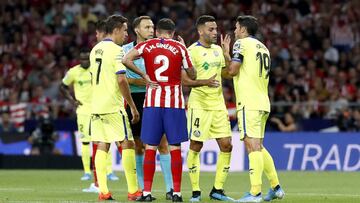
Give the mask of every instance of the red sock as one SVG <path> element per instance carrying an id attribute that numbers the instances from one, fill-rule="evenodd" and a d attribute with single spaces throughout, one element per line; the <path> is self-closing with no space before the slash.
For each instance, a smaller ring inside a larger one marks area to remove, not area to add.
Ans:
<path id="1" fill-rule="evenodd" d="M 179 149 L 175 149 L 177 150 L 173 150 L 170 152 L 171 156 L 171 168 L 172 176 L 173 180 L 174 192 L 180 192 L 181 187 L 182 171 L 182 163 L 181 150 Z"/>
<path id="2" fill-rule="evenodd" d="M 97 177 L 95 163 L 95 159 L 97 148 L 98 145 L 96 143 L 92 143 L 92 158 L 91 163 L 93 167 L 94 180 L 95 186 L 99 187 L 98 186 Z"/>
<path id="3" fill-rule="evenodd" d="M 118 148 L 118 151 L 122 157 L 122 148 L 120 144 L 117 148 Z"/>
<path id="4" fill-rule="evenodd" d="M 144 162 L 143 166 L 144 174 L 144 191 L 148 192 L 152 192 L 151 191 L 155 170 L 155 164 L 156 150 L 146 149 L 145 152 Z"/>

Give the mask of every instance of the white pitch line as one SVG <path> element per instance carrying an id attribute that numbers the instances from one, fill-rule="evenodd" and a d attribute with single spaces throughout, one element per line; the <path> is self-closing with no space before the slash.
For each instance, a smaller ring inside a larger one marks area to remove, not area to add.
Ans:
<path id="1" fill-rule="evenodd" d="M 286 195 L 303 196 L 331 196 L 348 197 L 360 197 L 360 195 L 356 194 L 346 194 L 330 193 L 332 194 L 324 193 L 286 193 Z"/>

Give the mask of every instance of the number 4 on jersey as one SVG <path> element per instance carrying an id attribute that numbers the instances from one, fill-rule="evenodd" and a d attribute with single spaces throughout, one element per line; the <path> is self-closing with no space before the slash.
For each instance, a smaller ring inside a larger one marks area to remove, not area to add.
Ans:
<path id="1" fill-rule="evenodd" d="M 195 125 L 198 129 L 200 124 L 199 123 L 199 118 L 196 118 L 194 122 L 194 127 Z"/>

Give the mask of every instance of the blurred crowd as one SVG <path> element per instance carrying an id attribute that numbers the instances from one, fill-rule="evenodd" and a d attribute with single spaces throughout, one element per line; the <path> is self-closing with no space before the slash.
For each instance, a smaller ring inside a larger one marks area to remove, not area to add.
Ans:
<path id="1" fill-rule="evenodd" d="M 130 21 L 140 15 L 150 15 L 154 22 L 164 17 L 172 18 L 177 23 L 177 33 L 184 38 L 188 46 L 197 40 L 197 32 L 194 26 L 196 18 L 203 14 L 214 15 L 218 21 L 219 33 L 233 33 L 235 20 L 238 15 L 249 14 L 256 16 L 260 24 L 260 31 L 257 37 L 266 44 L 271 53 L 271 70 L 269 94 L 273 105 L 272 114 L 280 118 L 271 119 L 273 123 L 286 122 L 285 112 L 289 112 L 295 121 L 299 119 L 316 118 L 336 119 L 341 130 L 356 131 L 360 130 L 360 8 L 360 0 L 320 0 L 316 1 L 304 0 L 278 1 L 226 0 L 125 0 L 118 1 L 110 0 L 1 0 L 0 5 L 0 100 L 2 123 L 9 121 L 12 126 L 6 128 L 23 132 L 25 119 L 74 117 L 74 107 L 58 92 L 62 77 L 69 68 L 79 63 L 78 57 L 81 49 L 90 48 L 96 43 L 95 32 L 95 22 L 112 14 L 120 14 L 126 16 Z M 234 117 L 235 107 L 232 81 L 224 81 L 224 94 L 231 117 Z M 134 40 L 134 34 L 129 30 L 129 41 Z M 0 126 L 0 131 L 6 129 Z"/>

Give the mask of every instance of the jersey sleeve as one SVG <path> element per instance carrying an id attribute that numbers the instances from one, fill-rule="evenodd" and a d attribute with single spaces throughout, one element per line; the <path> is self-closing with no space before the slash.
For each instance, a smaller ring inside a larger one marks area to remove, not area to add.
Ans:
<path id="1" fill-rule="evenodd" d="M 113 68 L 114 66 L 114 72 L 117 74 L 125 74 L 126 72 L 126 67 L 122 64 L 122 60 L 125 54 L 124 55 L 124 50 L 121 48 L 113 54 L 115 55 L 114 58 L 114 63 Z"/>
<path id="2" fill-rule="evenodd" d="M 147 44 L 147 42 L 142 42 L 138 44 L 134 47 L 138 52 L 141 57 L 143 54 L 144 49 Z"/>
<path id="3" fill-rule="evenodd" d="M 74 81 L 75 77 L 74 76 L 74 69 L 72 68 L 68 70 L 66 74 L 62 80 L 62 83 L 67 86 L 71 85 Z"/>
<path id="4" fill-rule="evenodd" d="M 187 49 L 190 57 L 190 59 L 193 65 L 195 64 L 195 67 L 197 63 L 196 58 L 197 60 L 196 53 L 197 53 L 196 50 L 191 47 L 190 47 Z"/>
<path id="5" fill-rule="evenodd" d="M 223 51 L 221 47 L 219 47 L 220 57 L 221 55 L 220 67 L 222 68 L 226 67 L 225 59 Z"/>
<path id="6" fill-rule="evenodd" d="M 122 48 L 125 54 L 126 54 L 131 50 L 132 46 L 132 42 L 127 44 L 122 46 Z"/>
<path id="7" fill-rule="evenodd" d="M 181 45 L 179 45 L 179 48 L 181 52 L 182 58 L 182 65 L 183 69 L 193 68 L 191 67 L 193 67 L 192 62 L 190 58 L 189 53 L 185 46 Z"/>
<path id="8" fill-rule="evenodd" d="M 245 46 L 241 45 L 241 41 L 239 40 L 238 40 L 234 43 L 233 48 L 233 52 L 232 61 L 234 61 L 242 63 L 244 55 L 244 47 Z"/>

